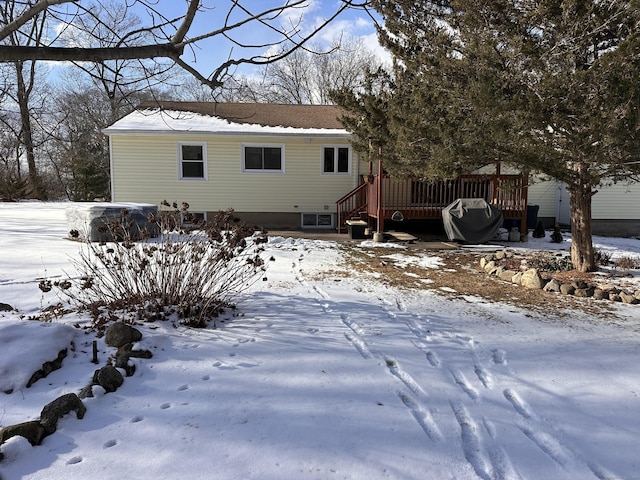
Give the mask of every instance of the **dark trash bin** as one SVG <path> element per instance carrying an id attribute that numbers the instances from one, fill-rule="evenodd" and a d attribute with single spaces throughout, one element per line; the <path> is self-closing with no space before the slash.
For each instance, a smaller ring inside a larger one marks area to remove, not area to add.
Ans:
<path id="1" fill-rule="evenodd" d="M 538 217 L 539 205 L 527 205 L 527 229 L 532 230 L 536 228 L 537 222 Z"/>
<path id="2" fill-rule="evenodd" d="M 366 221 L 360 220 L 347 220 L 346 223 L 348 227 L 348 231 L 351 239 L 367 239 L 365 232 L 368 225 Z"/>

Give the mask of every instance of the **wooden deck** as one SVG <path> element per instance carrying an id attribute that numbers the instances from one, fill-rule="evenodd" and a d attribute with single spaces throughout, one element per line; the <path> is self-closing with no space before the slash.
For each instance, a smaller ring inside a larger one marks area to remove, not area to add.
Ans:
<path id="1" fill-rule="evenodd" d="M 500 209 L 506 220 L 519 220 L 521 233 L 526 233 L 527 198 L 527 178 L 523 175 L 505 175 L 499 174 L 479 175 L 464 175 L 452 180 L 442 180 L 424 181 L 407 178 L 396 178 L 385 175 L 370 175 L 357 187 L 337 202 L 337 226 L 340 231 L 344 231 L 346 221 L 356 217 L 383 223 L 391 219 L 395 212 L 400 212 L 405 220 L 441 219 L 443 209 L 458 198 L 481 198 Z"/>

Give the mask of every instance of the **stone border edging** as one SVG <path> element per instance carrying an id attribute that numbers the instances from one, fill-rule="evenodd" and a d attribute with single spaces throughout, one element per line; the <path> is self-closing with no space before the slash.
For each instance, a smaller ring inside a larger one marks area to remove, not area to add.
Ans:
<path id="1" fill-rule="evenodd" d="M 593 298 L 599 300 L 607 300 L 629 304 L 640 304 L 640 290 L 633 292 L 621 289 L 613 285 L 601 284 L 590 284 L 581 280 L 576 280 L 569 282 L 561 282 L 555 279 L 546 279 L 541 276 L 538 270 L 534 268 L 518 271 L 507 269 L 500 265 L 501 260 L 510 259 L 516 256 L 514 252 L 507 250 L 503 250 L 481 257 L 479 263 L 480 269 L 489 275 L 495 276 L 502 280 L 530 289 L 539 289 L 550 292 L 584 298 Z"/>
<path id="2" fill-rule="evenodd" d="M 92 386 L 99 385 L 108 393 L 116 391 L 124 382 L 124 378 L 118 368 L 124 369 L 127 376 L 132 376 L 135 371 L 135 365 L 130 365 L 128 360 L 132 357 L 143 358 L 152 358 L 152 353 L 147 350 L 133 350 L 132 344 L 142 338 L 141 332 L 133 327 L 122 322 L 118 322 L 111 325 L 107 330 L 105 341 L 107 345 L 118 349 L 115 355 L 115 367 L 111 363 L 111 359 L 107 360 L 107 365 L 95 371 L 90 383 L 78 393 L 68 393 L 61 396 L 44 406 L 39 419 L 8 426 L 0 429 L 0 446 L 13 436 L 22 436 L 33 446 L 40 445 L 43 439 L 56 431 L 58 420 L 70 412 L 75 412 L 78 419 L 82 419 L 86 412 L 86 408 L 81 399 L 93 397 Z M 60 359 L 60 367 L 67 350 Z M 0 449 L 0 462 L 3 458 L 3 454 Z"/>

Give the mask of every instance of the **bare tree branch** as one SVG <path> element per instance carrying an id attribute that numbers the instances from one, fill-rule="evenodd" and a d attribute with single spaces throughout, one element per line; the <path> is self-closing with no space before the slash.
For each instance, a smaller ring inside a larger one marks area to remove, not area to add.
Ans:
<path id="1" fill-rule="evenodd" d="M 171 40 L 171 43 L 175 44 L 179 44 L 183 41 L 191 26 L 200 5 L 200 0 L 191 0 L 189 4 L 188 10 L 182 23 Z"/>
<path id="2" fill-rule="evenodd" d="M 38 0 L 36 4 L 27 10 L 17 18 L 10 22 L 1 29 L 0 30 L 0 40 L 7 38 L 8 36 L 17 31 L 24 25 L 44 11 L 53 6 L 65 3 L 75 3 L 74 0 Z"/>
<path id="3" fill-rule="evenodd" d="M 161 57 L 175 59 L 183 54 L 183 47 L 168 43 L 160 44 L 124 47 L 99 47 L 93 48 L 71 47 L 56 47 L 12 46 L 0 45 L 0 62 L 10 62 L 30 60 L 35 61 L 39 60 L 56 61 L 80 61 L 99 62 L 113 60 L 156 58 Z"/>
<path id="4" fill-rule="evenodd" d="M 308 41 L 346 10 L 353 8 L 368 10 L 368 0 L 340 0 L 328 19 L 317 25 L 308 33 L 301 33 L 301 14 L 299 23 L 293 22 L 285 27 L 277 23 L 288 12 L 308 6 L 310 0 L 282 0 L 276 5 L 264 5 L 255 12 L 243 4 L 243 0 L 230 0 L 228 9 L 222 16 L 212 17 L 209 30 L 190 36 L 197 19 L 206 19 L 210 9 L 204 5 L 204 0 L 188 0 L 185 4 L 185 14 L 170 17 L 162 12 L 159 3 L 142 0 L 125 0 L 123 8 L 128 10 L 135 6 L 144 8 L 148 15 L 146 23 L 120 32 L 118 37 L 112 38 L 113 31 L 109 32 L 110 41 L 101 45 L 100 29 L 104 27 L 108 31 L 111 26 L 94 11 L 95 5 L 89 0 L 33 0 L 29 2 L 19 2 L 15 0 L 5 2 L 5 25 L 0 24 L 0 63 L 21 61 L 88 62 L 102 62 L 114 60 L 139 60 L 164 58 L 168 59 L 202 82 L 214 88 L 221 86 L 221 79 L 235 66 L 246 64 L 266 65 L 284 58 Z M 255 49 L 252 53 L 225 61 L 210 74 L 206 75 L 195 66 L 191 66 L 183 58 L 185 47 L 204 48 L 203 42 L 214 37 L 222 37 L 238 47 Z M 37 41 L 27 42 L 23 45 L 12 45 L 5 41 L 9 36 L 18 34 L 35 41 L 24 28 L 29 22 L 44 13 L 49 13 L 52 20 L 47 24 L 51 32 Z M 253 24 L 269 32 L 263 44 L 238 40 Z M 256 49 L 266 50 L 285 43 L 295 45 L 291 49 L 274 54 L 266 53 L 254 53 Z M 84 37 L 97 41 L 97 45 L 80 46 Z M 72 4 L 73 8 L 64 9 L 55 7 L 64 4 Z M 89 17 L 93 18 L 91 22 L 83 21 Z M 78 39 L 73 43 L 69 44 L 69 39 Z"/>

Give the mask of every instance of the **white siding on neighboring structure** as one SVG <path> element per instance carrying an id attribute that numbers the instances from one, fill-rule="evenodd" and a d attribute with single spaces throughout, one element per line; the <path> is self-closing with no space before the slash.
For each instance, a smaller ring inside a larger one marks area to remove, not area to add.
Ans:
<path id="1" fill-rule="evenodd" d="M 232 208 L 238 212 L 285 212 L 293 213 L 335 211 L 335 201 L 351 190 L 357 184 L 358 166 L 357 157 L 353 152 L 351 158 L 351 172 L 347 175 L 322 175 L 322 145 L 349 145 L 348 141 L 339 137 L 271 137 L 163 134 L 143 135 L 111 133 L 111 138 L 113 201 L 159 203 L 163 200 L 189 203 L 192 211 L 214 211 Z M 285 146 L 284 173 L 242 173 L 242 143 Z M 177 151 L 179 142 L 206 143 L 207 161 L 207 180 L 193 179 L 179 180 Z"/>
<path id="2" fill-rule="evenodd" d="M 640 211 L 638 207 L 640 203 L 640 184 L 636 183 L 630 184 L 621 183 L 614 185 L 600 186 L 597 193 L 592 197 L 592 219 L 597 220 L 605 220 L 609 219 L 622 220 L 635 220 L 640 219 Z M 544 181 L 530 185 L 528 191 L 529 204 L 536 204 L 540 206 L 538 216 L 545 217 L 556 217 L 560 208 L 559 203 L 560 198 L 558 192 L 562 184 L 555 181 Z M 568 202 L 568 197 L 563 201 Z"/>
<path id="3" fill-rule="evenodd" d="M 538 217 L 556 217 L 558 213 L 558 192 L 559 184 L 555 180 L 551 181 L 541 181 L 530 184 L 528 188 L 528 205 L 539 205 Z"/>
<path id="4" fill-rule="evenodd" d="M 636 220 L 640 219 L 640 184 L 636 183 L 631 184 L 625 183 L 619 183 L 615 185 L 599 187 L 597 192 L 592 198 L 592 218 L 597 219 L 611 219 Z"/>

